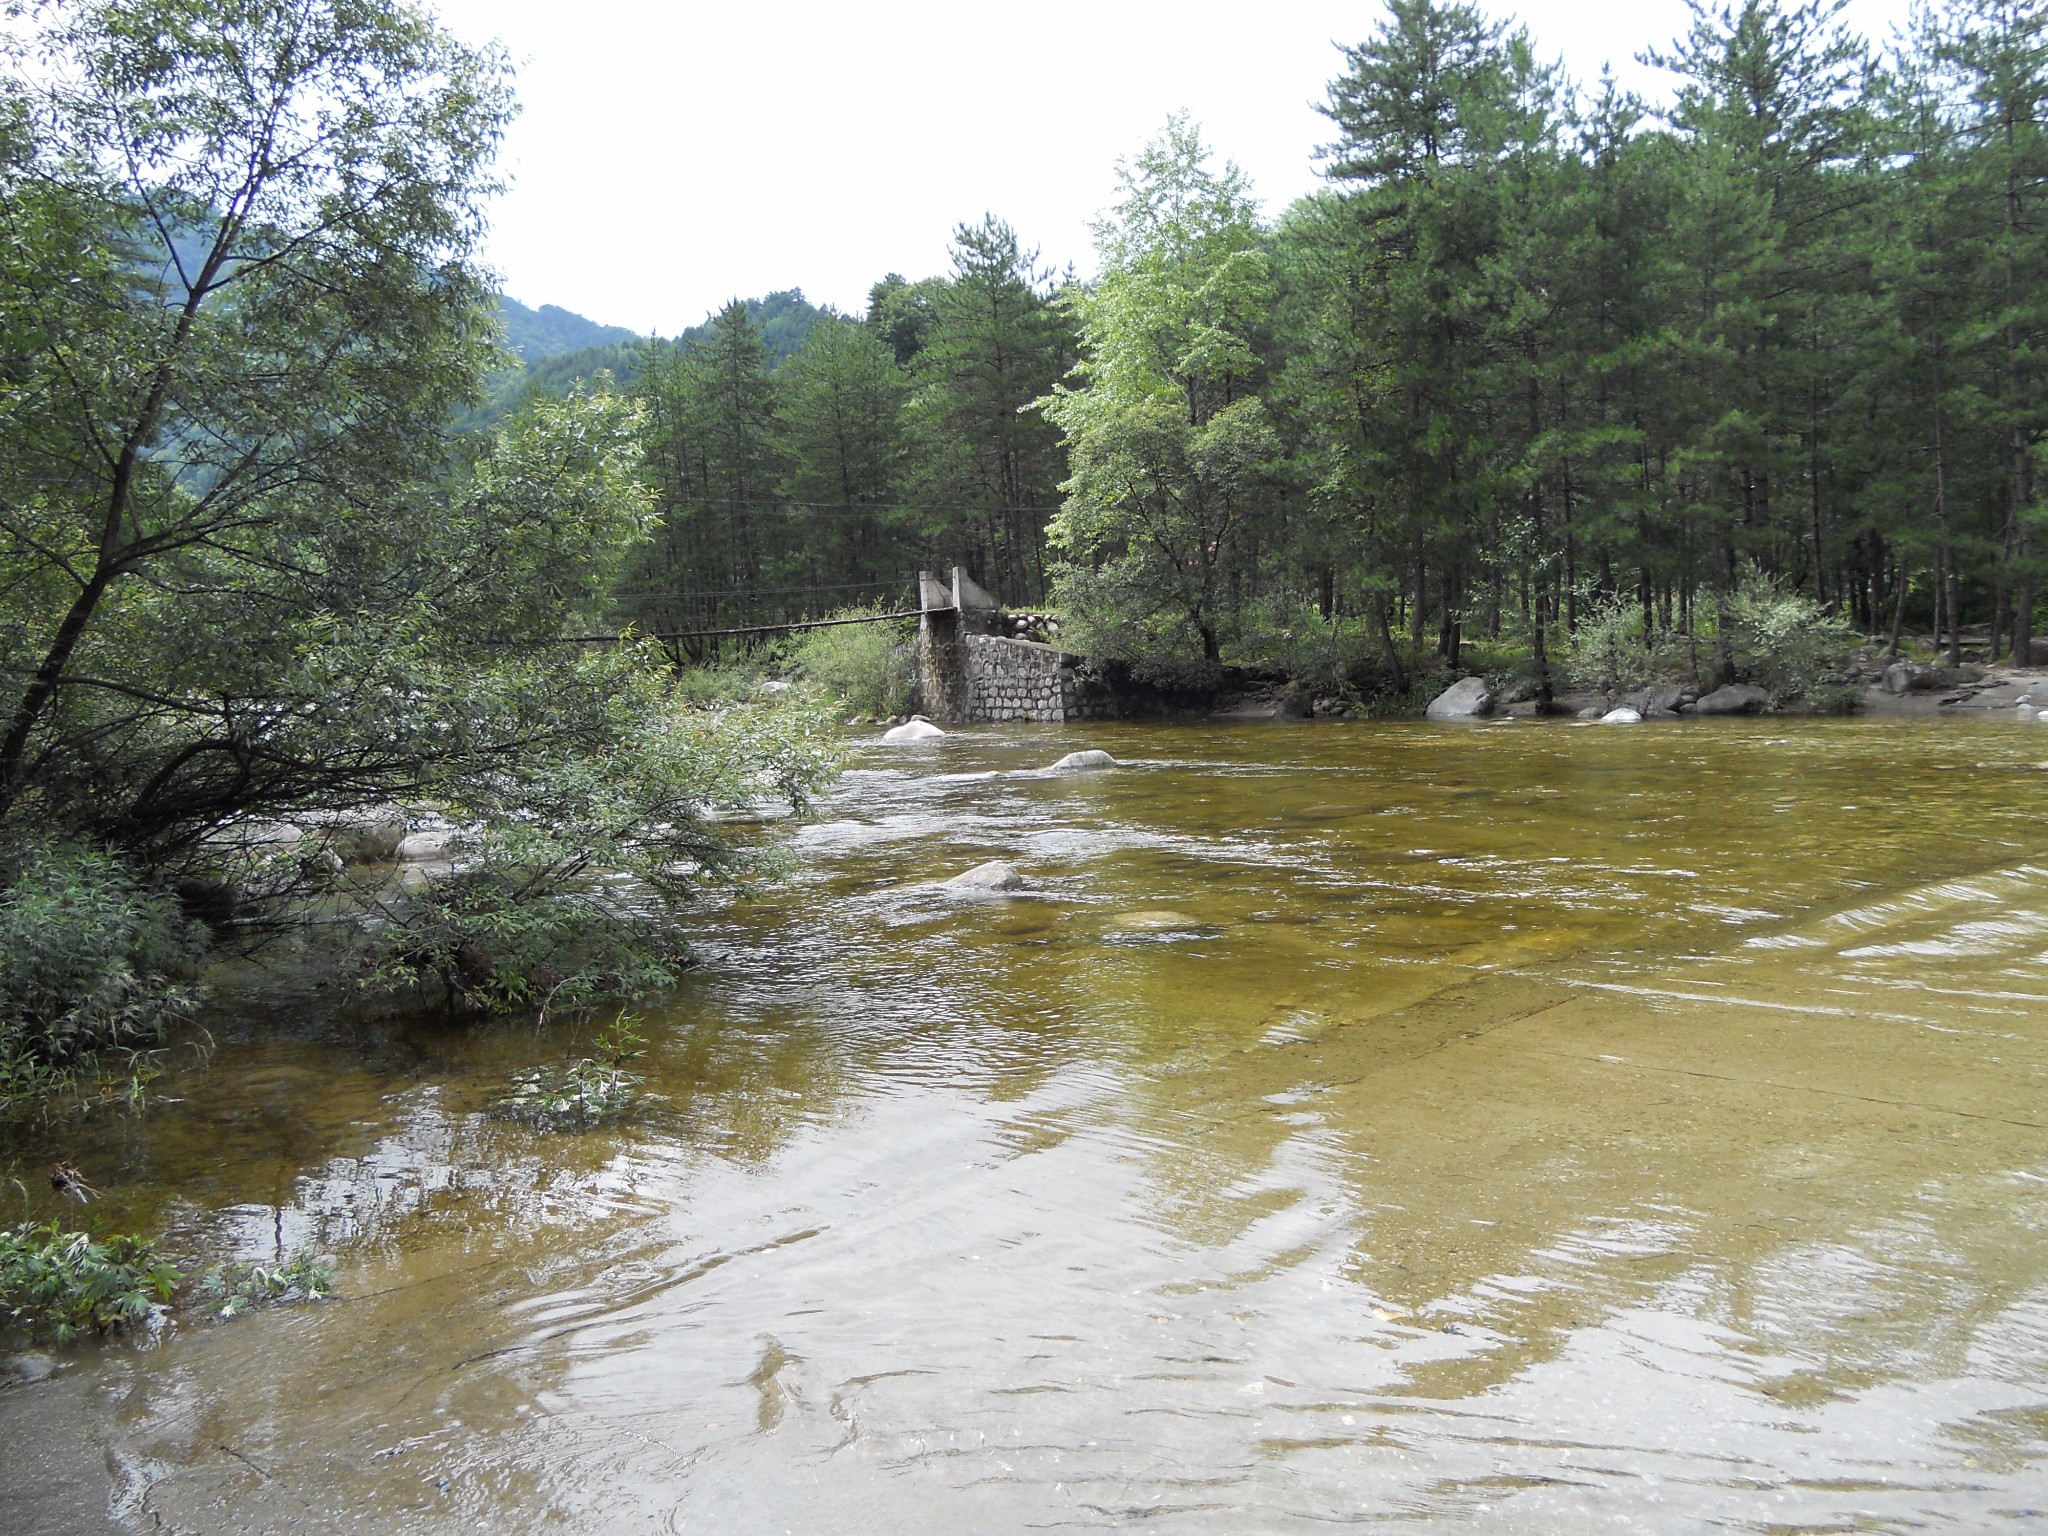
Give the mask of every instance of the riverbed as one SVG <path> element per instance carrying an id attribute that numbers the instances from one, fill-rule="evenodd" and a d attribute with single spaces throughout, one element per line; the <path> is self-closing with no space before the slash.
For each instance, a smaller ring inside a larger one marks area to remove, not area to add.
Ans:
<path id="1" fill-rule="evenodd" d="M 2048 1519 L 2048 725 L 1755 719 L 1642 725 L 1350 723 L 982 728 L 902 749 L 867 743 L 813 819 L 785 828 L 789 872 L 742 898 L 706 899 L 688 984 L 646 1019 L 649 1106 L 625 1125 L 550 1137 L 481 1113 L 511 1071 L 576 1051 L 578 1038 L 524 1024 L 364 1035 L 293 1016 L 217 1020 L 210 1062 L 176 1068 L 144 1116 L 105 1116 L 55 1142 L 101 1185 L 105 1220 L 160 1228 L 179 1251 L 267 1259 L 309 1244 L 335 1257 L 337 1298 L 71 1353 L 49 1378 L 0 1391 L 0 1530 L 700 1532 L 1307 1531 L 2000 1531 Z M 961 900 L 938 883 L 991 857 L 1015 862 L 1030 886 L 1015 897 Z M 1106 747 L 1122 768 L 1059 776 L 1044 766 L 1076 747 Z"/>

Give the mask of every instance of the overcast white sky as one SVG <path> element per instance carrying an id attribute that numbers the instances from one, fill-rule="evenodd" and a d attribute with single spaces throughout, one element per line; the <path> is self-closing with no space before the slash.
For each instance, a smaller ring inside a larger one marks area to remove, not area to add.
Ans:
<path id="1" fill-rule="evenodd" d="M 1334 42 L 1362 40 L 1381 13 L 1377 3 L 1093 0 L 1038 9 L 882 0 L 760 5 L 571 0 L 437 0 L 444 22 L 465 39 L 500 39 L 518 65 L 522 113 L 505 146 L 513 187 L 496 208 L 489 254 L 511 295 L 529 304 L 555 303 L 604 322 L 673 335 L 728 299 L 798 286 L 814 301 L 858 312 L 873 281 L 892 269 L 914 278 L 945 270 L 951 228 L 993 210 L 1054 264 L 1092 268 L 1087 222 L 1113 198 L 1115 163 L 1157 132 L 1169 111 L 1189 110 L 1212 146 L 1247 169 L 1270 214 L 1315 185 L 1311 154 L 1330 126 L 1312 110 L 1340 65 Z M 1624 84 L 1661 98 L 1664 78 L 1632 61 L 1646 46 L 1666 44 L 1687 22 L 1683 0 L 1528 0 L 1516 12 L 1540 47 L 1585 80 L 1611 61 Z M 1906 0 L 1851 0 L 1852 23 L 1881 38 L 1905 15 Z"/>

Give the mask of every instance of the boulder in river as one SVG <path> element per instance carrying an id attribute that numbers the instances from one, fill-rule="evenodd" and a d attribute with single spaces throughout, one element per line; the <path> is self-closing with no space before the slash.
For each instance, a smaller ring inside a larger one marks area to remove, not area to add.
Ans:
<path id="1" fill-rule="evenodd" d="M 409 829 L 405 813 L 398 806 L 373 806 L 343 814 L 331 821 L 325 829 L 327 843 L 344 864 L 383 863 L 393 860 Z"/>
<path id="2" fill-rule="evenodd" d="M 1580 721 L 1593 722 L 1598 722 L 1604 719 L 1606 712 L 1601 705 L 1594 704 L 1583 707 L 1576 712 L 1575 718 Z"/>
<path id="3" fill-rule="evenodd" d="M 1681 705 L 1697 700 L 1697 689 L 1689 685 L 1666 685 L 1646 690 L 1638 699 L 1629 701 L 1647 718 L 1656 715 L 1677 713 Z"/>
<path id="4" fill-rule="evenodd" d="M 1700 698 L 1694 706 L 1694 712 L 1703 716 L 1743 714 L 1758 711 L 1768 703 L 1769 695 L 1765 689 L 1752 684 L 1729 684 Z"/>
<path id="5" fill-rule="evenodd" d="M 1114 768 L 1121 765 L 1108 752 L 1097 749 L 1088 749 L 1065 755 L 1049 767 L 1052 772 L 1080 772 Z"/>
<path id="6" fill-rule="evenodd" d="M 938 738 L 947 734 L 927 720 L 914 718 L 904 723 L 892 727 L 883 733 L 881 741 L 891 743 L 914 742 Z"/>
<path id="7" fill-rule="evenodd" d="M 979 865 L 944 882 L 945 890 L 966 894 L 1001 894 L 1021 890 L 1025 884 L 1024 878 L 1015 866 L 1005 861 L 995 860 Z"/>
<path id="8" fill-rule="evenodd" d="M 1428 705 L 1426 712 L 1428 719 L 1449 720 L 1480 718 L 1491 714 L 1495 696 L 1483 677 L 1472 676 L 1463 679 L 1447 688 Z"/>
<path id="9" fill-rule="evenodd" d="M 1607 712 L 1599 717 L 1599 723 L 1608 724 L 1640 724 L 1644 716 L 1635 708 L 1624 705 Z"/>
<path id="10" fill-rule="evenodd" d="M 396 848 L 396 857 L 401 862 L 412 863 L 435 862 L 449 859 L 457 833 L 454 827 L 434 827 L 413 833 L 405 838 Z"/>

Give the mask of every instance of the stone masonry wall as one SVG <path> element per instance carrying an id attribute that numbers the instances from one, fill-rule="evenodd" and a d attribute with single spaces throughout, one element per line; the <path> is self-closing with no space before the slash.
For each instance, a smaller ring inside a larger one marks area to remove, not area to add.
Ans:
<path id="1" fill-rule="evenodd" d="M 1027 721 L 1057 723 L 1082 715 L 1081 688 L 1075 672 L 1077 659 L 1056 647 L 1025 640 L 971 634 L 964 636 L 967 685 L 965 719 L 976 722 Z"/>

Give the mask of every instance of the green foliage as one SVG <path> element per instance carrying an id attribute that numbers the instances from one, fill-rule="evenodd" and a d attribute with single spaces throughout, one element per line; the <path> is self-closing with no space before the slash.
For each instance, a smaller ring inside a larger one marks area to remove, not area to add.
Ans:
<path id="1" fill-rule="evenodd" d="M 274 1265 L 239 1261 L 212 1269 L 202 1281 L 197 1292 L 200 1304 L 215 1317 L 223 1321 L 259 1307 L 323 1300 L 331 1294 L 332 1268 L 309 1249 L 301 1249 Z"/>
<path id="2" fill-rule="evenodd" d="M 908 367 L 913 388 L 906 412 L 915 455 L 909 484 L 928 511 L 926 531 L 949 556 L 940 567 L 964 557 L 990 592 L 1014 602 L 1043 592 L 1043 529 L 1064 468 L 1058 431 L 1029 405 L 1051 389 L 1074 361 L 1074 326 L 1057 297 L 1075 286 L 1038 266 L 1038 252 L 1025 247 L 1013 226 L 992 215 L 954 230 L 949 277 L 920 286 L 917 345 Z"/>
<path id="3" fill-rule="evenodd" d="M 1694 654 L 1726 655 L 1735 679 L 1767 688 L 1775 706 L 1802 700 L 1818 708 L 1840 707 L 1843 694 L 1854 692 L 1846 669 L 1860 638 L 1850 625 L 1803 594 L 1786 591 L 1753 566 L 1693 640 L 1667 628 L 1649 628 L 1639 601 L 1624 597 L 1590 601 L 1562 659 L 1572 684 L 1610 698 L 1663 682 L 1692 679 Z"/>
<path id="4" fill-rule="evenodd" d="M 464 435 L 488 433 L 535 398 L 567 396 L 579 390 L 607 388 L 630 392 L 637 387 L 649 343 L 628 339 L 543 355 L 535 360 L 495 372 L 485 380 L 480 402 L 454 416 L 451 430 Z"/>
<path id="5" fill-rule="evenodd" d="M 733 832 L 733 822 L 760 815 L 775 801 L 799 809 L 837 768 L 839 745 L 818 702 L 794 690 L 773 700 L 697 709 L 676 701 L 654 648 L 621 648 L 567 665 L 557 662 L 527 678 L 536 687 L 567 671 L 579 697 L 603 696 L 605 749 L 529 750 L 491 772 L 437 785 L 450 816 L 468 829 L 456 845 L 457 868 L 392 909 L 378 933 L 369 986 L 386 991 L 431 985 L 458 1011 L 578 1012 L 607 999 L 640 999 L 672 986 L 687 958 L 680 911 L 700 884 L 743 874 L 754 854 Z"/>
<path id="6" fill-rule="evenodd" d="M 1250 610 L 1230 659 L 1248 665 L 1272 665 L 1316 694 L 1340 694 L 1350 689 L 1378 646 L 1364 616 L 1339 614 L 1326 618 L 1310 603 L 1275 599 Z"/>
<path id="7" fill-rule="evenodd" d="M 1157 670 L 1213 669 L 1221 658 L 1264 467 L 1278 452 L 1265 407 L 1254 391 L 1258 362 L 1251 339 L 1269 300 L 1269 273 L 1246 180 L 1233 164 L 1212 172 L 1197 130 L 1177 117 L 1134 163 L 1120 168 L 1124 197 L 1096 231 L 1104 271 L 1093 290 L 1071 300 L 1082 321 L 1084 358 L 1074 371 L 1079 386 L 1059 385 L 1037 407 L 1064 435 L 1071 461 L 1065 501 L 1049 532 L 1061 555 L 1055 594 L 1101 657 Z"/>
<path id="8" fill-rule="evenodd" d="M 742 704 L 752 699 L 771 678 L 772 649 L 764 647 L 718 663 L 687 667 L 677 673 L 673 685 L 674 697 L 681 706 L 699 708 Z"/>
<path id="9" fill-rule="evenodd" d="M 444 524 L 447 417 L 473 394 L 494 349 L 487 286 L 473 260 L 497 137 L 510 108 L 505 61 L 458 45 L 420 12 L 397 4 L 70 0 L 20 17 L 44 64 L 0 164 L 0 202 L 10 209 L 8 255 L 0 264 L 0 356 L 8 359 L 0 461 L 0 824 L 81 829 L 157 865 L 183 862 L 207 833 L 240 814 L 410 778 L 418 757 L 392 742 L 391 701 L 411 697 L 413 665 L 430 646 L 451 556 L 466 599 L 494 551 L 453 548 Z M 498 534 L 526 531 L 484 515 Z"/>
<path id="10" fill-rule="evenodd" d="M 36 1340 L 63 1344 L 85 1333 L 105 1334 L 145 1325 L 174 1294 L 182 1278 L 177 1271 L 157 1258 L 153 1241 L 118 1233 L 98 1240 L 82 1232 L 64 1232 L 53 1222 L 0 1231 L 0 1322 Z"/>
<path id="11" fill-rule="evenodd" d="M 1753 566 L 1727 604 L 1725 618 L 1737 677 L 1768 689 L 1776 706 L 1800 699 L 1819 709 L 1840 709 L 1857 689 L 1848 663 L 1861 638 L 1841 617 L 1829 614 L 1808 596 L 1784 590 Z"/>
<path id="12" fill-rule="evenodd" d="M 1618 595 L 1604 600 L 1595 598 L 1582 610 L 1578 626 L 1560 658 L 1570 684 L 1608 698 L 1671 680 L 1690 671 L 1679 636 L 1647 627 L 1640 602 Z"/>
<path id="13" fill-rule="evenodd" d="M 26 848 L 16 855 L 0 898 L 0 1105 L 15 1109 L 75 1083 L 111 1055 L 126 1055 L 131 1069 L 147 1073 L 137 1055 L 160 1042 L 169 1028 L 192 1017 L 201 993 L 188 981 L 201 941 L 173 900 L 146 887 L 113 854 L 78 843 Z"/>
<path id="14" fill-rule="evenodd" d="M 744 311 L 748 324 L 759 332 L 770 367 L 775 367 L 796 355 L 805 345 L 813 327 L 830 312 L 809 303 L 799 288 L 769 292 L 765 297 L 733 301 Z M 697 326 L 684 331 L 679 340 L 687 346 L 708 343 L 719 320 L 714 316 Z"/>
<path id="15" fill-rule="evenodd" d="M 892 662 L 892 654 L 912 638 L 915 626 L 909 621 L 848 624 L 805 631 L 793 637 L 786 654 L 789 666 L 802 678 L 828 690 L 857 712 L 879 718 L 904 712 L 909 706 L 912 680 L 904 669 Z M 872 607 L 843 609 L 831 617 L 848 620 L 880 611 Z"/>
<path id="16" fill-rule="evenodd" d="M 623 1117 L 640 1100 L 641 1075 L 628 1069 L 628 1063 L 643 1054 L 645 1042 L 632 1015 L 620 1014 L 595 1042 L 596 1054 L 559 1066 L 545 1066 L 514 1074 L 509 1087 L 492 1101 L 489 1112 L 493 1117 L 520 1121 L 544 1132 L 588 1129 Z"/>

